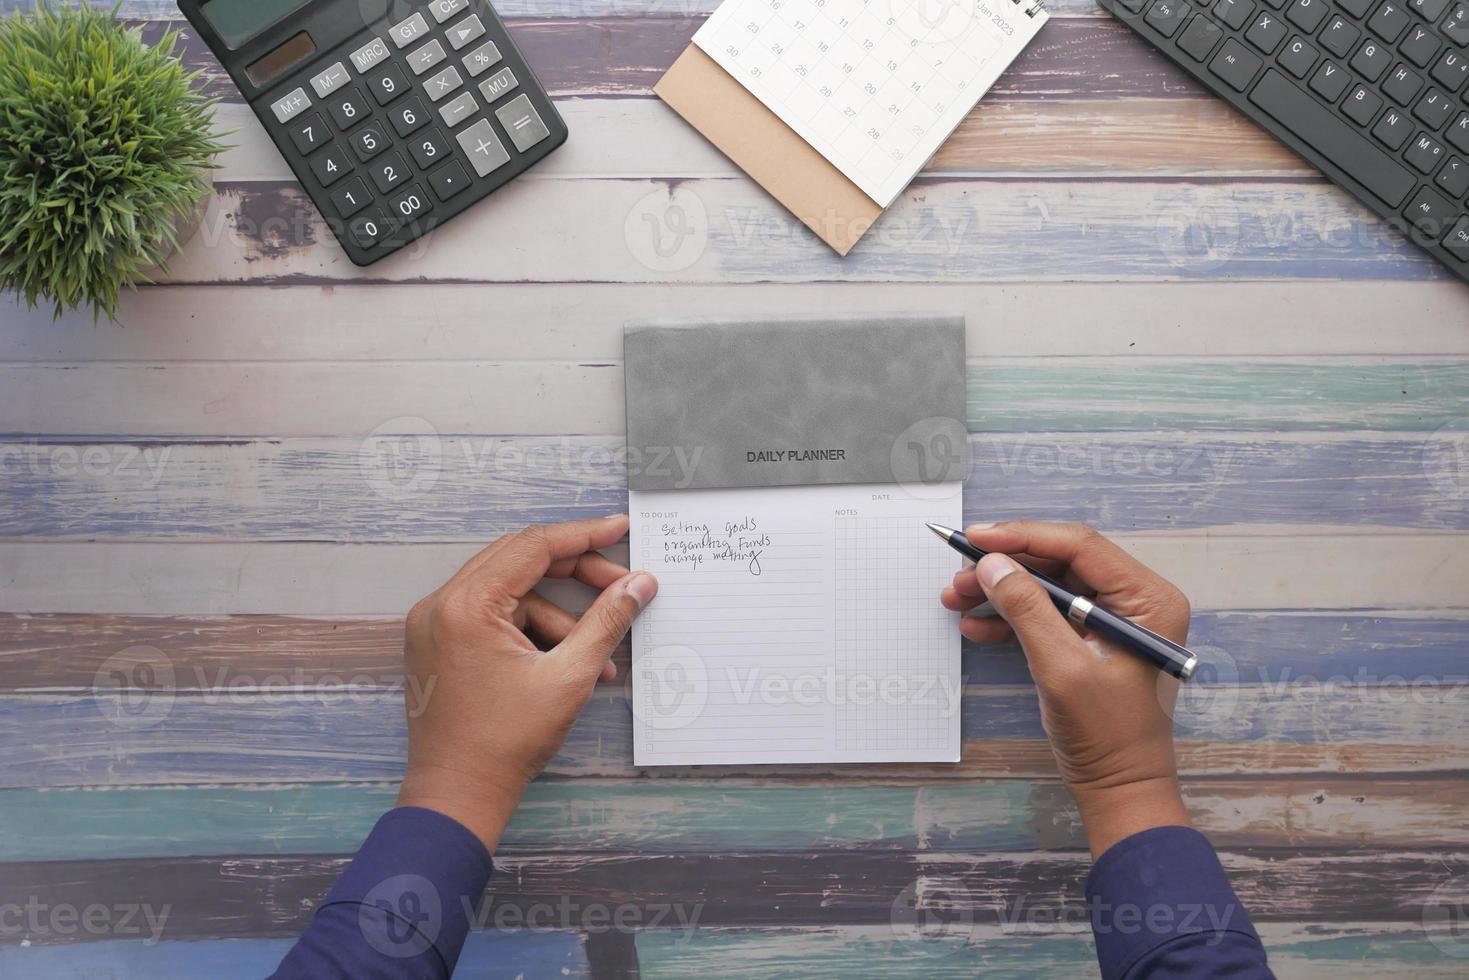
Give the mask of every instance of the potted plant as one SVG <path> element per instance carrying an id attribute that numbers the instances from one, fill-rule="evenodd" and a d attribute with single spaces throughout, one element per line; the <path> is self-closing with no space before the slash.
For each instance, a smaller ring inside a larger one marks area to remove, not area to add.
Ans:
<path id="1" fill-rule="evenodd" d="M 68 4 L 58 8 L 44 3 L 31 15 L 16 13 L 0 20 L 0 287 L 21 294 L 32 307 L 41 299 L 55 303 L 55 315 L 85 305 L 115 320 L 119 290 L 149 280 L 148 270 L 160 267 L 196 225 L 215 156 L 223 148 L 212 133 L 212 102 L 200 93 L 199 72 L 186 72 L 175 55 L 180 35 L 172 30 L 154 47 L 143 44 L 140 29 L 119 24 L 115 12 Z"/>

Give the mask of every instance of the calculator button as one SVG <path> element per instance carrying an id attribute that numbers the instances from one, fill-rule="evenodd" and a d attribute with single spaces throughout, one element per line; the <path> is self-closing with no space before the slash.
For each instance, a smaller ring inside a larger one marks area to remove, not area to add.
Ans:
<path id="1" fill-rule="evenodd" d="M 400 137 L 406 137 L 421 128 L 429 122 L 431 117 L 429 112 L 418 98 L 413 98 L 398 105 L 388 112 L 389 118 L 395 130 Z"/>
<path id="2" fill-rule="evenodd" d="M 440 62 L 444 60 L 447 56 L 439 41 L 434 40 L 410 53 L 407 57 L 411 70 L 417 75 L 421 75 Z"/>
<path id="3" fill-rule="evenodd" d="M 479 87 L 482 95 L 488 102 L 492 102 L 507 94 L 516 87 L 518 83 L 511 69 L 507 66 L 499 71 L 489 78 L 480 83 Z"/>
<path id="4" fill-rule="evenodd" d="M 348 227 L 350 237 L 360 248 L 368 248 L 375 244 L 391 231 L 392 225 L 381 212 L 374 210 L 360 215 L 352 219 Z"/>
<path id="5" fill-rule="evenodd" d="M 392 201 L 389 210 L 394 219 L 401 223 L 413 220 L 432 208 L 432 204 L 420 185 L 415 184 Z"/>
<path id="6" fill-rule="evenodd" d="M 441 24 L 455 14 L 467 8 L 470 0 L 433 0 L 429 8 L 436 22 Z"/>
<path id="7" fill-rule="evenodd" d="M 482 177 L 507 162 L 510 158 L 488 119 L 481 119 L 468 129 L 458 135 L 457 140 L 463 150 L 469 158 L 477 174 Z"/>
<path id="8" fill-rule="evenodd" d="M 370 80 L 368 86 L 379 105 L 386 105 L 410 90 L 410 85 L 401 72 L 395 65 L 389 65 L 383 72 Z"/>
<path id="9" fill-rule="evenodd" d="M 470 179 L 460 164 L 455 161 L 451 161 L 429 174 L 428 180 L 440 201 L 447 201 L 470 185 Z"/>
<path id="10" fill-rule="evenodd" d="M 350 80 L 350 76 L 341 62 L 337 62 L 327 69 L 313 77 L 309 82 L 319 97 L 325 98 L 343 84 Z"/>
<path id="11" fill-rule="evenodd" d="M 429 26 L 422 13 L 416 13 L 392 27 L 389 33 L 397 47 L 401 49 L 429 32 Z"/>
<path id="12" fill-rule="evenodd" d="M 386 193 L 399 185 L 410 175 L 410 169 L 397 152 L 388 154 L 368 166 L 368 172 L 380 192 Z"/>
<path id="13" fill-rule="evenodd" d="M 351 142 L 356 153 L 364 161 L 369 160 L 389 147 L 391 143 L 376 123 L 363 128 L 351 137 Z"/>
<path id="14" fill-rule="evenodd" d="M 302 88 L 298 87 L 272 104 L 271 108 L 278 122 L 285 123 L 312 105 L 311 101 Z"/>
<path id="15" fill-rule="evenodd" d="M 361 177 L 354 177 L 329 195 L 339 215 L 343 218 L 349 218 L 367 207 L 372 199 L 369 189 Z"/>
<path id="16" fill-rule="evenodd" d="M 344 176 L 354 168 L 355 164 L 339 145 L 333 144 L 308 158 L 308 165 L 323 187 L 328 187 Z"/>
<path id="17" fill-rule="evenodd" d="M 447 36 L 452 47 L 457 50 L 485 35 L 485 28 L 477 15 L 471 15 L 447 29 Z"/>
<path id="18" fill-rule="evenodd" d="M 462 78 L 454 67 L 450 66 L 433 76 L 425 80 L 423 84 L 431 100 L 437 102 L 448 96 L 462 86 Z"/>
<path id="19" fill-rule="evenodd" d="M 517 149 L 523 152 L 538 143 L 549 135 L 549 131 L 532 105 L 527 95 L 522 94 L 495 111 L 497 117 L 506 130 Z"/>
<path id="20" fill-rule="evenodd" d="M 449 145 L 442 132 L 437 129 L 432 129 L 415 138 L 411 143 L 410 150 L 419 167 L 425 169 L 447 157 L 449 153 Z"/>
<path id="21" fill-rule="evenodd" d="M 444 124 L 452 128 L 462 122 L 479 108 L 471 93 L 465 92 L 456 97 L 439 109 Z"/>
<path id="22" fill-rule="evenodd" d="M 290 130 L 290 136 L 298 151 L 304 155 L 309 153 L 325 143 L 331 134 L 320 112 L 316 113 L 294 124 Z"/>
<path id="23" fill-rule="evenodd" d="M 465 68 L 469 73 L 471 77 L 476 77 L 500 61 L 502 56 L 496 44 L 492 41 L 486 41 L 461 59 Z"/>
<path id="24" fill-rule="evenodd" d="M 351 54 L 350 58 L 359 73 L 363 73 L 375 66 L 389 57 L 390 51 L 381 38 L 375 38 Z"/>
<path id="25" fill-rule="evenodd" d="M 339 128 L 345 130 L 365 120 L 370 115 L 370 108 L 356 87 L 343 90 L 333 98 L 329 104 L 330 111 Z"/>

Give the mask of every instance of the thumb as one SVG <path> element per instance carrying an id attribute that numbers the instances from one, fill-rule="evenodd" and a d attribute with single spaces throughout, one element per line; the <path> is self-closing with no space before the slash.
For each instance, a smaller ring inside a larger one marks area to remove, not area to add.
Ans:
<path id="1" fill-rule="evenodd" d="M 599 674 L 639 613 L 657 593 L 657 580 L 649 572 L 639 571 L 625 576 L 605 589 L 571 629 L 557 648 L 557 652 L 573 660 L 592 677 Z"/>
<path id="2" fill-rule="evenodd" d="M 987 596 L 997 611 L 1013 628 L 1033 669 L 1056 660 L 1075 650 L 1080 640 L 1039 583 L 1012 559 L 1003 554 L 991 553 L 978 562 L 976 573 Z"/>

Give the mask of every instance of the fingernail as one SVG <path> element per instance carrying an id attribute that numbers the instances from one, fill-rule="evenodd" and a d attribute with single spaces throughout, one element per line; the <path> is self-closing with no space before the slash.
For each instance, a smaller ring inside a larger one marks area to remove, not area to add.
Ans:
<path id="1" fill-rule="evenodd" d="M 987 522 L 983 523 L 976 523 L 967 526 L 966 531 L 982 531 L 995 527 L 995 523 L 991 522 Z"/>
<path id="2" fill-rule="evenodd" d="M 632 574 L 625 586 L 627 593 L 634 598 L 640 609 L 645 607 L 655 596 L 658 588 L 656 580 L 652 575 L 644 571 L 639 571 Z"/>
<path id="3" fill-rule="evenodd" d="M 1015 562 L 1007 556 L 1000 554 L 990 554 L 982 558 L 975 568 L 980 581 L 987 591 L 996 585 L 1018 568 Z"/>
<path id="4" fill-rule="evenodd" d="M 613 514 L 607 515 L 602 519 L 609 521 L 614 521 L 627 519 L 628 515 L 624 513 L 617 513 Z"/>

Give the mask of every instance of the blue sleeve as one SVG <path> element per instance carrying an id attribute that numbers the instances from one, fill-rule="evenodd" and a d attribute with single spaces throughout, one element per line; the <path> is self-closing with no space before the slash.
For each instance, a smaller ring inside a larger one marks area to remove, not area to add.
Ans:
<path id="1" fill-rule="evenodd" d="M 492 859 L 482 842 L 455 820 L 429 809 L 401 806 L 381 817 L 298 941 L 272 975 L 281 980 L 347 978 L 354 980 L 442 980 L 452 973 L 492 871 Z"/>
<path id="2" fill-rule="evenodd" d="M 1203 835 L 1189 827 L 1162 827 L 1140 832 L 1112 846 L 1096 862 L 1087 880 L 1087 899 L 1103 980 L 1172 980 L 1176 978 L 1270 978 L 1266 953 L 1244 907 L 1240 904 L 1211 845 Z"/>

